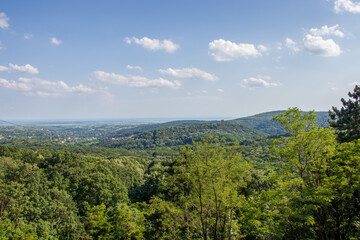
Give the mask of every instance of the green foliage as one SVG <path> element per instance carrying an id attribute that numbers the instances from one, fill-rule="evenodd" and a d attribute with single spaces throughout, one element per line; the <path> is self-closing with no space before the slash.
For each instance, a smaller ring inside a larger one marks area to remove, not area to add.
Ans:
<path id="1" fill-rule="evenodd" d="M 118 204 L 115 210 L 115 212 L 112 218 L 113 226 L 113 235 L 114 239 L 134 239 L 138 240 L 140 239 L 144 239 L 143 233 L 145 230 L 145 218 L 142 212 L 135 208 L 129 206 L 125 204 Z"/>
<path id="2" fill-rule="evenodd" d="M 336 142 L 335 129 L 318 127 L 315 112 L 302 112 L 295 107 L 276 116 L 272 121 L 278 123 L 288 134 L 281 136 L 268 136 L 233 122 L 224 122 L 195 124 L 187 122 L 175 123 L 183 127 L 159 128 L 139 134 L 121 142 L 125 147 L 136 149 L 136 153 L 128 150 L 100 147 L 91 148 L 85 145 L 65 144 L 27 140 L 8 141 L 5 145 L 0 145 L 0 239 L 198 239 L 360 239 L 360 140 L 343 143 Z M 215 137 L 200 139 L 207 133 L 215 133 Z M 84 134 L 82 128 L 71 128 L 73 132 Z M 111 140 L 111 147 L 120 142 Z M 225 135 L 230 139 L 216 140 Z M 192 144 L 179 148 L 175 147 L 187 143 Z M 113 134 L 117 127 L 110 127 Z M 265 114 L 267 118 L 272 114 Z"/>
<path id="3" fill-rule="evenodd" d="M 142 124 L 138 126 L 122 129 L 118 131 L 114 137 L 124 136 L 128 137 L 126 136 L 136 135 L 146 131 L 150 131 L 155 130 L 160 128 L 171 127 L 177 127 L 194 126 L 200 124 L 205 123 L 205 121 L 189 120 L 182 120 L 178 121 L 172 121 L 163 123 L 147 124 Z"/>
<path id="4" fill-rule="evenodd" d="M 193 142 L 201 141 L 201 139 L 211 135 L 219 139 L 225 137 L 229 142 L 240 141 L 266 136 L 266 134 L 239 124 L 235 122 L 215 122 L 217 123 L 209 122 L 192 126 L 178 127 L 171 127 L 156 129 L 158 130 L 147 131 L 124 140 L 119 141 L 103 142 L 99 144 L 102 146 L 115 147 L 119 147 L 127 149 L 152 149 L 160 147 L 169 147 L 190 144 Z"/>
<path id="5" fill-rule="evenodd" d="M 86 229 L 89 234 L 92 237 L 90 238 L 96 240 L 109 239 L 113 239 L 111 235 L 112 230 L 112 226 L 110 222 L 109 223 L 108 218 L 105 213 L 106 208 L 105 205 L 99 205 L 92 207 L 92 208 L 89 212 L 87 217 L 86 218 Z"/>
<path id="6" fill-rule="evenodd" d="M 71 198 L 66 192 L 57 190 L 56 188 L 51 188 L 42 170 L 37 167 L 36 164 L 32 165 L 20 161 L 2 157 L 0 161 L 1 170 L 0 174 L 1 178 L 0 183 L 0 207 L 0 220 L 7 225 L 6 235 L 16 239 L 16 236 L 31 236 L 48 239 L 63 238 L 68 238 L 77 239 L 82 233 L 82 229 L 75 205 Z"/>
<path id="7" fill-rule="evenodd" d="M 103 159 L 95 157 L 83 157 L 67 151 L 50 151 L 44 150 L 36 151 L 12 148 L 1 146 L 1 154 L 10 157 L 0 157 L 0 234 L 11 239 L 22 239 L 26 236 L 42 239 L 79 239 L 85 237 L 83 217 L 88 217 L 90 213 L 97 214 L 101 212 L 96 206 L 104 206 L 111 212 L 121 203 L 129 203 L 128 192 L 142 182 L 145 169 L 140 159 L 132 157 L 122 157 L 107 159 Z M 141 235 L 138 230 L 130 235 Z M 136 210 L 131 209 L 136 216 Z M 110 222 L 112 218 L 107 216 Z M 111 231 L 111 237 L 115 234 Z"/>
<path id="8" fill-rule="evenodd" d="M 314 124 L 314 117 L 312 113 L 303 114 L 297 109 L 290 109 L 285 113 L 277 116 L 276 120 L 282 123 L 289 132 L 290 136 L 281 140 L 274 148 L 274 152 L 282 163 L 282 167 L 278 177 L 275 200 L 282 204 L 277 209 L 280 213 L 278 222 L 286 228 L 279 228 L 285 238 L 291 238 L 296 235 L 302 239 L 310 238 L 327 239 L 353 239 L 358 238 L 358 223 L 360 206 L 358 193 L 360 168 L 359 167 L 359 143 L 337 144 L 334 130 L 327 128 L 320 128 Z"/>
<path id="9" fill-rule="evenodd" d="M 259 114 L 252 116 L 240 118 L 233 120 L 234 121 L 254 129 L 273 135 L 281 135 L 286 133 L 286 131 L 283 127 L 279 122 L 273 120 L 273 117 L 281 113 L 283 114 L 286 111 L 274 111 L 272 112 L 268 112 Z M 327 127 L 329 126 L 328 121 L 329 117 L 327 112 L 314 112 L 316 115 L 316 124 L 322 127 Z"/>
<path id="10" fill-rule="evenodd" d="M 360 138 L 360 102 L 359 104 L 360 98 L 360 88 L 357 84 L 354 89 L 353 93 L 349 92 L 348 95 L 351 99 L 347 101 L 342 97 L 341 101 L 343 105 L 340 110 L 336 107 L 332 107 L 332 111 L 328 111 L 331 119 L 329 122 L 331 127 L 335 128 L 338 135 L 338 140 L 341 142 L 349 142 Z"/>
<path id="11" fill-rule="evenodd" d="M 154 198 L 149 206 L 150 207 L 151 219 L 158 215 L 153 222 L 151 229 L 155 229 L 158 234 L 165 231 L 171 233 L 167 238 L 162 233 L 158 237 L 162 239 L 167 239 L 171 238 L 180 239 L 194 239 L 198 238 L 207 239 L 226 239 L 234 237 L 238 238 L 242 236 L 240 219 L 241 213 L 241 207 L 244 201 L 244 197 L 240 193 L 243 188 L 246 188 L 246 179 L 250 178 L 249 165 L 242 158 L 237 145 L 222 147 L 217 139 L 210 138 L 196 143 L 192 146 L 186 146 L 180 150 L 180 155 L 176 160 L 173 169 L 174 173 L 168 180 L 168 187 L 171 192 L 170 202 Z"/>

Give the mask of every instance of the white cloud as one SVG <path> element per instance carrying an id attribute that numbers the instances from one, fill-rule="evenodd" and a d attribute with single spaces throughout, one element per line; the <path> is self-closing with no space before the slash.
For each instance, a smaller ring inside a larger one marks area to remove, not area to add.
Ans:
<path id="1" fill-rule="evenodd" d="M 62 44 L 62 41 L 54 37 L 51 38 L 51 43 L 55 45 L 59 45 Z"/>
<path id="2" fill-rule="evenodd" d="M 339 13 L 345 11 L 352 13 L 360 13 L 360 2 L 354 2 L 350 0 L 336 0 L 335 2 L 334 9 L 336 13 Z"/>
<path id="3" fill-rule="evenodd" d="M 231 61 L 237 58 L 242 57 L 248 58 L 249 57 L 255 57 L 261 55 L 261 54 L 257 48 L 252 44 L 240 43 L 235 43 L 227 40 L 219 39 L 213 41 L 209 43 L 209 54 L 214 57 L 215 60 L 220 62 L 225 61 Z"/>
<path id="4" fill-rule="evenodd" d="M 289 38 L 286 38 L 285 41 L 285 46 L 291 50 L 293 52 L 297 52 L 301 50 L 297 47 L 297 46 L 296 42 Z"/>
<path id="5" fill-rule="evenodd" d="M 128 44 L 135 43 L 142 46 L 142 47 L 147 49 L 150 50 L 164 50 L 169 53 L 175 52 L 179 47 L 178 45 L 174 43 L 170 40 L 165 40 L 151 39 L 147 37 L 142 37 L 144 38 L 139 39 L 135 37 L 131 37 L 133 38 L 126 38 L 125 41 Z"/>
<path id="6" fill-rule="evenodd" d="M 217 76 L 204 71 L 196 68 L 187 68 L 177 69 L 170 68 L 166 69 L 160 69 L 159 72 L 166 75 L 179 78 L 189 78 L 202 79 L 210 81 L 214 81 L 218 80 L 218 77 Z"/>
<path id="7" fill-rule="evenodd" d="M 125 76 L 113 73 L 108 73 L 101 71 L 97 71 L 95 72 L 94 73 L 94 77 L 98 80 L 100 81 L 124 86 L 140 88 L 144 88 L 148 87 L 153 88 L 158 88 L 162 87 L 175 89 L 180 87 L 181 85 L 182 84 L 178 81 L 170 81 L 162 78 L 154 79 L 150 79 L 140 76 Z"/>
<path id="8" fill-rule="evenodd" d="M 267 52 L 268 51 L 268 47 L 265 46 L 261 44 L 257 46 L 258 50 L 261 52 Z"/>
<path id="9" fill-rule="evenodd" d="M 127 65 L 126 68 L 132 70 L 136 70 L 143 71 L 142 67 L 138 66 L 135 66 Z"/>
<path id="10" fill-rule="evenodd" d="M 268 76 L 259 76 L 257 77 L 253 77 L 245 79 L 242 80 L 240 84 L 241 87 L 247 88 L 251 90 L 253 90 L 257 88 L 268 87 L 276 87 L 281 85 L 281 83 L 277 83 L 271 82 L 268 81 L 272 78 Z"/>
<path id="11" fill-rule="evenodd" d="M 313 36 L 309 34 L 307 34 L 303 40 L 306 50 L 310 52 L 311 54 L 321 56 L 328 57 L 335 56 L 339 56 L 342 52 L 339 45 L 334 42 L 333 39 L 329 39 L 325 40 L 320 36 Z"/>
<path id="12" fill-rule="evenodd" d="M 339 25 L 337 24 L 331 27 L 329 27 L 326 25 L 321 27 L 320 29 L 316 28 L 312 28 L 310 29 L 310 33 L 314 36 L 318 36 L 333 35 L 339 37 L 344 37 L 344 33 L 343 32 L 339 30 Z"/>
<path id="13" fill-rule="evenodd" d="M 15 71 L 24 72 L 32 74 L 37 74 L 39 73 L 38 69 L 34 67 L 29 64 L 23 65 L 25 66 L 21 66 L 14 64 L 9 64 L 9 69 L 10 67 L 11 71 Z"/>
<path id="14" fill-rule="evenodd" d="M 224 92 L 224 90 L 220 88 L 216 90 L 219 92 L 222 93 Z"/>
<path id="15" fill-rule="evenodd" d="M 32 38 L 34 36 L 31 34 L 24 34 L 24 38 L 28 40 Z"/>
<path id="16" fill-rule="evenodd" d="M 5 13 L 4 12 L 0 12 L 0 28 L 5 29 L 6 29 L 10 26 L 8 22 L 9 20 L 9 19 Z"/>
<path id="17" fill-rule="evenodd" d="M 37 78 L 20 78 L 16 81 L 12 80 L 0 79 L 0 87 L 15 90 L 20 91 L 27 95 L 32 96 L 61 96 L 67 94 L 73 93 L 78 94 L 91 93 L 96 91 L 81 84 L 77 86 L 69 87 L 65 82 L 61 81 L 55 82 L 44 80 Z"/>
<path id="18" fill-rule="evenodd" d="M 11 64 L 10 62 L 9 67 L 4 66 L 0 66 L 0 72 L 5 72 L 3 71 L 12 72 L 23 72 L 33 74 L 37 74 L 39 73 L 38 69 L 34 67 L 29 64 L 23 65 L 25 66 L 20 66 L 15 64 Z"/>

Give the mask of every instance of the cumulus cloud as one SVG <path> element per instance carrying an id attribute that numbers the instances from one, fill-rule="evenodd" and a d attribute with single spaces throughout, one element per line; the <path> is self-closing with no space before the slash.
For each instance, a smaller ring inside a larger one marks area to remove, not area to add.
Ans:
<path id="1" fill-rule="evenodd" d="M 149 50 L 164 50 L 169 53 L 175 52 L 179 47 L 178 45 L 174 43 L 170 40 L 162 40 L 162 41 L 158 39 L 151 39 L 147 37 L 144 37 L 140 39 L 135 37 L 131 37 L 133 38 L 126 38 L 125 41 L 128 44 L 134 43 L 140 45 L 144 48 L 148 49 Z"/>
<path id="2" fill-rule="evenodd" d="M 218 80 L 218 77 L 217 76 L 204 71 L 196 68 L 187 68 L 177 69 L 169 68 L 167 69 L 161 69 L 158 71 L 162 74 L 174 77 L 181 78 L 190 78 L 201 79 L 210 81 L 214 81 Z"/>
<path id="3" fill-rule="evenodd" d="M 296 42 L 289 38 L 286 38 L 285 41 L 285 46 L 291 50 L 293 52 L 297 52 L 301 50 L 297 47 L 297 46 Z"/>
<path id="4" fill-rule="evenodd" d="M 0 28 L 5 29 L 6 29 L 10 26 L 8 20 L 9 22 L 9 19 L 5 13 L 4 12 L 0 12 Z"/>
<path id="5" fill-rule="evenodd" d="M 327 57 L 335 56 L 339 56 L 342 52 L 339 45 L 335 43 L 333 39 L 324 39 L 320 36 L 313 36 L 309 34 L 307 34 L 303 40 L 305 48 L 308 51 L 312 54 L 315 55 Z"/>
<path id="6" fill-rule="evenodd" d="M 62 44 L 62 41 L 54 37 L 53 37 L 49 40 L 51 40 L 51 43 L 58 46 L 58 45 Z"/>
<path id="7" fill-rule="evenodd" d="M 336 13 L 344 12 L 344 11 L 356 14 L 356 13 L 360 13 L 360 2 L 354 2 L 351 0 L 336 0 L 335 2 L 334 9 Z"/>
<path id="8" fill-rule="evenodd" d="M 33 74 L 37 74 L 39 73 L 38 69 L 34 67 L 29 64 L 23 65 L 25 66 L 20 66 L 15 64 L 11 64 L 10 62 L 9 67 L 4 66 L 0 66 L 0 72 L 5 72 L 3 71 L 12 72 L 23 72 Z"/>
<path id="9" fill-rule="evenodd" d="M 267 76 L 259 76 L 257 77 L 253 77 L 245 79 L 242 80 L 240 84 L 241 87 L 247 88 L 251 90 L 253 90 L 257 88 L 268 87 L 276 87 L 281 85 L 280 83 L 270 82 L 268 81 L 271 80 L 271 77 Z"/>
<path id="10" fill-rule="evenodd" d="M 310 31 L 311 35 L 315 36 L 319 36 L 332 35 L 339 37 L 344 37 L 344 33 L 340 30 L 339 29 L 339 25 L 337 24 L 331 27 L 329 27 L 326 25 L 321 27 L 320 29 L 316 28 L 311 28 Z"/>
<path id="11" fill-rule="evenodd" d="M 134 66 L 128 65 L 125 67 L 130 70 L 136 70 L 143 71 L 142 67 L 138 66 Z"/>
<path id="12" fill-rule="evenodd" d="M 224 91 L 223 89 L 219 88 L 216 90 L 221 93 L 225 92 Z"/>
<path id="13" fill-rule="evenodd" d="M 0 78 L 0 87 L 15 90 L 20 91 L 29 96 L 60 96 L 71 93 L 78 94 L 91 93 L 96 91 L 81 84 L 80 85 L 71 87 L 62 81 L 55 82 L 44 80 L 37 78 L 19 78 L 17 81 L 13 80 L 9 80 Z"/>
<path id="14" fill-rule="evenodd" d="M 241 43 L 235 43 L 227 40 L 219 39 L 213 41 L 209 43 L 209 54 L 214 57 L 215 60 L 220 62 L 227 61 L 231 61 L 237 58 L 242 57 L 248 58 L 249 57 L 256 57 L 261 55 L 260 50 L 256 48 L 253 44 Z"/>
<path id="15" fill-rule="evenodd" d="M 95 71 L 93 75 L 97 80 L 108 83 L 124 86 L 140 88 L 162 88 L 160 87 L 176 89 L 176 88 L 180 88 L 181 84 L 179 81 L 170 81 L 162 78 L 154 79 L 150 79 L 140 76 L 125 76 L 113 73 L 109 73 L 102 71 Z"/>

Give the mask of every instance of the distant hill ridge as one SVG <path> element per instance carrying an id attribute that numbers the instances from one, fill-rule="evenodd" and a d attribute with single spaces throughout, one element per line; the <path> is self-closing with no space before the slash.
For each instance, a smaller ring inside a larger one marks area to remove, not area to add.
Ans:
<path id="1" fill-rule="evenodd" d="M 149 124 L 143 124 L 131 128 L 119 130 L 113 137 L 115 138 L 124 137 L 127 139 L 116 141 L 108 141 L 104 140 L 100 145 L 110 147 L 119 147 L 127 149 L 148 149 L 158 147 L 169 147 L 190 144 L 194 141 L 198 141 L 202 138 L 206 138 L 209 134 L 219 139 L 224 137 L 229 141 L 236 141 L 240 142 L 246 140 L 264 137 L 271 135 L 279 135 L 287 133 L 280 124 L 272 119 L 275 116 L 286 111 L 282 110 L 280 111 L 275 111 L 262 113 L 251 116 L 225 121 L 214 121 L 210 122 L 194 120 L 190 120 L 172 121 L 163 123 Z M 314 112 L 317 116 L 317 125 L 324 127 L 329 127 L 328 121 L 329 117 L 327 112 Z"/>
<path id="2" fill-rule="evenodd" d="M 234 121 L 241 124 L 249 127 L 263 132 L 271 135 L 278 134 L 283 134 L 285 133 L 285 129 L 277 122 L 271 119 L 275 116 L 281 113 L 285 113 L 285 110 L 280 110 L 278 111 L 274 111 L 262 113 L 251 116 L 235 119 L 229 121 Z M 328 121 L 329 117 L 328 112 L 322 111 L 313 112 L 317 115 L 316 122 L 316 124 L 317 124 L 322 127 L 327 127 L 329 126 Z"/>
<path id="3" fill-rule="evenodd" d="M 144 124 L 138 125 L 134 127 L 125 129 L 122 129 L 117 132 L 117 135 L 122 135 L 126 137 L 128 136 L 140 134 L 141 133 L 147 131 L 155 130 L 160 128 L 171 127 L 181 127 L 198 125 L 206 122 L 208 121 L 194 120 L 176 120 L 178 121 L 173 121 L 162 123 L 156 123 Z"/>
<path id="4" fill-rule="evenodd" d="M 232 121 L 221 121 L 219 122 L 206 122 L 189 126 L 164 127 L 153 130 L 147 131 L 134 135 L 127 139 L 118 141 L 108 141 L 99 144 L 111 147 L 119 147 L 127 149 L 146 149 L 158 147 L 169 147 L 190 144 L 194 141 L 198 141 L 211 135 L 220 139 L 224 137 L 229 141 L 240 141 L 268 136 L 268 134 Z"/>

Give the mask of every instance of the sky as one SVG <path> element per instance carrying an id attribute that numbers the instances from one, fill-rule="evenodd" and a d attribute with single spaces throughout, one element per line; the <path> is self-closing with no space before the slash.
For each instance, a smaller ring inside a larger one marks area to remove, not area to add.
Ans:
<path id="1" fill-rule="evenodd" d="M 360 1 L 350 0 L 221 0 L 171 0 L 106 0 L 49 1 L 45 0 L 1 0 L 0 7 L 0 120 L 60 119 L 156 118 L 202 119 L 207 118 L 234 118 L 295 107 L 305 110 L 328 111 L 333 106 L 341 106 L 340 100 L 360 82 Z"/>

